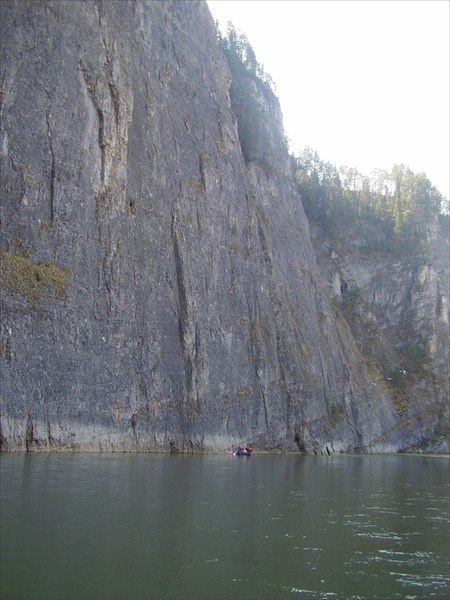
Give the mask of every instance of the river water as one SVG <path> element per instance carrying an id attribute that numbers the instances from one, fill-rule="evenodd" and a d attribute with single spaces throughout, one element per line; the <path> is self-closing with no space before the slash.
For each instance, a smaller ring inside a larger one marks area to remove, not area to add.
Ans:
<path id="1" fill-rule="evenodd" d="M 449 557 L 449 458 L 418 456 L 342 456 L 320 457 L 256 455 L 250 457 L 123 454 L 4 454 L 0 456 L 1 470 L 1 599 L 210 599 L 381 599 L 448 598 L 450 590 Z"/>

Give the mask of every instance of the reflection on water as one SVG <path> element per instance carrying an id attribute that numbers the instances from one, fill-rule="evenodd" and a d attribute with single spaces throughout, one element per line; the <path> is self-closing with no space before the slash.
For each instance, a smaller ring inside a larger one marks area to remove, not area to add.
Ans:
<path id="1" fill-rule="evenodd" d="M 2 529 L 1 598 L 73 598 L 252 599 L 303 598 L 372 599 L 401 598 L 448 598 L 450 589 L 449 560 L 449 459 L 418 456 L 355 456 L 313 457 L 256 455 L 252 457 L 135 455 L 5 455 L 1 456 Z"/>

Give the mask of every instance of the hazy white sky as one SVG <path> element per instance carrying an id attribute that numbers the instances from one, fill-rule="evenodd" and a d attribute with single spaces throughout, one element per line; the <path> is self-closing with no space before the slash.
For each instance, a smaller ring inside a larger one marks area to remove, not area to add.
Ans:
<path id="1" fill-rule="evenodd" d="M 207 0 L 211 13 L 225 32 L 227 22 L 232 21 L 235 27 L 246 34 L 259 62 L 274 79 L 284 118 L 284 127 L 294 153 L 306 145 L 316 149 L 321 158 L 334 164 L 356 167 L 365 175 L 377 168 L 389 169 L 395 164 L 403 163 L 416 172 L 424 171 L 435 186 L 449 198 L 449 0 Z"/>

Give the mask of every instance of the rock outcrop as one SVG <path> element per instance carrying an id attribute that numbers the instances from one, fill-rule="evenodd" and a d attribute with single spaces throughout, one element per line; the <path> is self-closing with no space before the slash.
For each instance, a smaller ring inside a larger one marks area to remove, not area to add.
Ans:
<path id="1" fill-rule="evenodd" d="M 437 443 L 446 433 L 443 424 L 448 416 L 448 373 L 425 387 L 426 378 L 416 384 L 413 403 L 404 408 L 358 346 L 358 339 L 332 289 L 337 276 L 364 286 L 358 275 L 369 267 L 342 259 L 333 271 L 333 256 L 321 276 L 303 208 L 291 172 L 278 101 L 258 80 L 231 72 L 217 41 L 213 22 L 205 2 L 27 1 L 1 3 L 1 172 L 2 206 L 1 265 L 2 303 L 1 360 L 1 440 L 5 450 L 218 451 L 244 441 L 260 449 L 326 453 L 358 451 L 397 451 Z M 449 290 L 439 283 L 443 271 L 430 266 L 406 275 L 402 287 L 418 319 L 436 327 L 434 359 L 444 352 Z M 378 286 L 375 262 L 366 293 L 383 308 L 387 296 L 398 293 L 386 283 Z M 251 118 L 238 114 L 244 98 L 252 108 Z M 430 322 L 428 302 L 440 297 Z M 395 310 L 386 317 L 392 327 L 398 326 Z M 419 287 L 438 291 L 425 297 Z"/>
<path id="2" fill-rule="evenodd" d="M 436 219 L 428 229 L 427 253 L 419 250 L 414 254 L 404 257 L 372 249 L 381 240 L 373 238 L 378 233 L 363 224 L 358 232 L 350 232 L 342 239 L 332 239 L 319 228 L 315 228 L 312 236 L 321 273 L 328 282 L 330 295 L 339 306 L 351 329 L 359 350 L 365 358 L 373 379 L 387 390 L 397 413 L 402 442 L 410 449 L 448 452 L 449 356 L 449 311 L 448 300 L 449 278 L 449 247 L 448 222 Z"/>

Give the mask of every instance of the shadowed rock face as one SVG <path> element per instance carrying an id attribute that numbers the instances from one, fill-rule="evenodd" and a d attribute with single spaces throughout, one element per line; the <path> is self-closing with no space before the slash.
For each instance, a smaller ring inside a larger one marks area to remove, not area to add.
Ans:
<path id="1" fill-rule="evenodd" d="M 331 273 L 320 276 L 306 218 L 291 175 L 278 101 L 257 81 L 231 71 L 217 43 L 212 19 L 204 2 L 51 2 L 5 2 L 1 4 L 2 143 L 1 148 L 2 228 L 1 437 L 4 450 L 26 449 L 215 451 L 245 441 L 257 448 L 322 453 L 359 450 L 380 451 L 407 449 L 433 441 L 446 413 L 442 389 L 427 388 L 421 399 L 421 426 L 412 407 L 406 417 L 396 406 L 389 388 L 370 372 L 327 281 Z M 246 98 L 253 111 L 246 122 L 238 112 Z M 423 286 L 433 276 L 423 272 Z M 433 322 L 445 317 L 442 309 Z"/>

